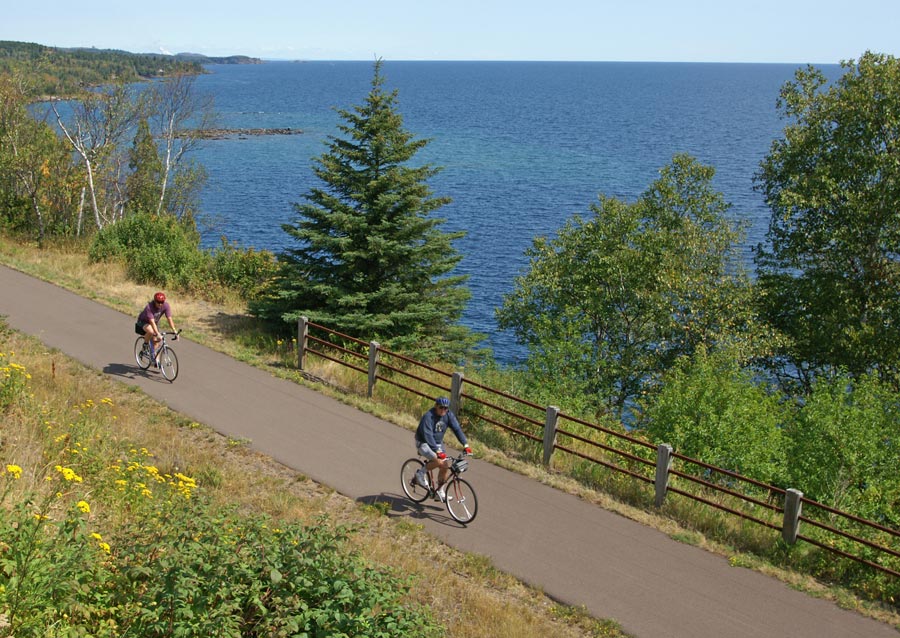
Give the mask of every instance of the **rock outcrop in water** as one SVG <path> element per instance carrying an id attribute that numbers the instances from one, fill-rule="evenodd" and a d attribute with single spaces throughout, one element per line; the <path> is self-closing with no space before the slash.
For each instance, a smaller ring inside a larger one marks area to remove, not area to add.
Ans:
<path id="1" fill-rule="evenodd" d="M 218 128 L 197 130 L 191 131 L 195 136 L 204 139 L 222 139 L 234 137 L 243 138 L 241 137 L 268 135 L 293 135 L 302 134 L 303 130 L 288 127 L 286 128 Z"/>

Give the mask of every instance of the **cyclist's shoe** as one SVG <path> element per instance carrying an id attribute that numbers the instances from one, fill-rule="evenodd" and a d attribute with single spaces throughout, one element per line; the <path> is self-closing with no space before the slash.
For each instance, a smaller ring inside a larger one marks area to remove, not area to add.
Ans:
<path id="1" fill-rule="evenodd" d="M 446 498 L 447 500 L 445 489 L 442 487 L 435 492 L 434 500 L 440 502 L 446 502 Z"/>
<path id="2" fill-rule="evenodd" d="M 428 489 L 428 484 L 426 475 L 424 469 L 420 469 L 416 471 L 415 478 L 416 483 L 423 488 Z"/>

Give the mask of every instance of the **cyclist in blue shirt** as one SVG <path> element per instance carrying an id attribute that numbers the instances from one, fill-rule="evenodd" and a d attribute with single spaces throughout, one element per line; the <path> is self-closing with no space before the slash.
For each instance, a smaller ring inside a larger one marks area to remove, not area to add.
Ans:
<path id="1" fill-rule="evenodd" d="M 443 439 L 448 427 L 453 431 L 457 439 L 465 448 L 465 453 L 471 455 L 472 451 L 468 445 L 466 437 L 456 417 L 450 409 L 450 400 L 445 397 L 438 397 L 435 401 L 435 405 L 422 416 L 415 435 L 416 448 L 419 454 L 427 459 L 426 466 L 416 472 L 416 479 L 419 484 L 427 489 L 426 470 L 432 470 L 439 467 L 436 500 L 444 501 L 446 498 L 443 486 L 446 481 L 452 462 L 447 456 L 443 448 Z"/>

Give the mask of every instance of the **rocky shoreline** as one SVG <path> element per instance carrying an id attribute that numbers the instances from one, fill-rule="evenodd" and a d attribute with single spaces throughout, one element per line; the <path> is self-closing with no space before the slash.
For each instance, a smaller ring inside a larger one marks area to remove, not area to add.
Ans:
<path id="1" fill-rule="evenodd" d="M 204 139 L 223 139 L 233 137 L 243 138 L 243 137 L 267 135 L 295 135 L 304 133 L 301 129 L 288 128 L 222 128 L 200 129 L 192 131 L 198 137 Z"/>

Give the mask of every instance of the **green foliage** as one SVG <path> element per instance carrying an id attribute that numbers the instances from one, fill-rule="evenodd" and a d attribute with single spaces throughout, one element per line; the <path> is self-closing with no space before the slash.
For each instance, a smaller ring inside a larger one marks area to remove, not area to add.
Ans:
<path id="1" fill-rule="evenodd" d="M 338 112 L 345 123 L 339 126 L 345 138 L 331 138 L 327 152 L 318 158 L 315 173 L 324 185 L 305 194 L 306 203 L 296 204 L 297 222 L 283 227 L 298 246 L 279 255 L 281 270 L 268 295 L 251 306 L 251 311 L 267 320 L 293 322 L 301 315 L 361 339 L 376 339 L 392 349 L 408 349 L 425 344 L 434 347 L 438 344 L 452 357 L 471 342 L 466 330 L 456 326 L 470 292 L 462 285 L 466 277 L 450 274 L 461 258 L 451 244 L 464 233 L 442 233 L 438 227 L 445 221 L 432 214 L 450 199 L 433 196 L 425 181 L 439 170 L 430 166 L 413 167 L 408 164 L 427 141 L 417 140 L 403 128 L 402 117 L 395 109 L 396 93 L 384 91 L 380 62 L 376 62 L 372 88 L 363 105 Z"/>
<path id="2" fill-rule="evenodd" d="M 820 378 L 813 385 L 812 390 L 788 431 L 791 461 L 790 471 L 791 483 L 804 491 L 809 498 L 894 528 L 900 527 L 900 475 L 897 471 L 897 461 L 900 456 L 900 406 L 897 395 L 892 388 L 870 373 L 855 379 L 846 373 L 830 378 Z"/>
<path id="3" fill-rule="evenodd" d="M 739 367 L 729 352 L 709 353 L 701 346 L 692 357 L 684 357 L 664 376 L 662 386 L 645 413 L 644 426 L 648 436 L 654 443 L 669 443 L 679 453 L 767 483 L 783 484 L 786 462 L 782 427 L 789 414 L 780 402 L 780 397 L 769 393 L 755 381 L 747 371 Z"/>
<path id="4" fill-rule="evenodd" d="M 728 206 L 711 185 L 714 171 L 687 156 L 676 156 L 654 184 L 633 204 L 600 195 L 591 219 L 572 218 L 553 239 L 538 237 L 528 252 L 529 272 L 517 278 L 514 291 L 506 296 L 497 314 L 499 327 L 513 331 L 518 341 L 529 347 L 528 369 L 536 387 L 557 388 L 562 396 L 591 396 L 621 415 L 641 394 L 653 388 L 661 373 L 670 367 L 678 357 L 691 354 L 701 343 L 712 349 L 724 343 L 742 357 L 749 358 L 763 343 L 748 303 L 752 288 L 736 262 L 734 248 L 742 234 L 726 217 Z"/>
<path id="5" fill-rule="evenodd" d="M 171 215 L 134 214 L 114 224 L 107 225 L 94 236 L 89 252 L 90 259 L 94 262 L 115 259 L 124 260 L 129 277 L 140 283 L 152 283 L 167 287 L 171 286 L 188 288 L 200 282 L 208 257 L 199 248 L 199 236 L 192 224 L 180 221 Z"/>
<path id="6" fill-rule="evenodd" d="M 69 186 L 70 176 L 75 172 L 69 151 L 50 126 L 31 117 L 27 110 L 27 83 L 20 78 L 0 76 L 0 220 L 0 224 L 8 229 L 35 237 L 41 242 L 47 234 L 63 234 L 74 213 L 72 190 Z"/>
<path id="7" fill-rule="evenodd" d="M 211 253 L 210 270 L 213 279 L 221 284 L 237 291 L 245 299 L 252 299 L 258 296 L 260 292 L 276 274 L 277 270 L 275 259 L 272 253 L 264 250 L 258 251 L 252 248 L 242 249 L 222 236 L 220 247 Z"/>
<path id="8" fill-rule="evenodd" d="M 30 376 L 24 367 L 10 360 L 6 353 L 0 352 L 0 412 L 3 412 L 12 406 L 23 400 L 26 395 L 27 382 Z"/>
<path id="9" fill-rule="evenodd" d="M 784 85 L 778 107 L 789 121 L 782 139 L 775 141 L 757 176 L 758 185 L 772 211 L 766 247 L 758 252 L 757 263 L 765 317 L 792 340 L 775 363 L 799 377 L 807 392 L 815 371 L 843 368 L 855 376 L 876 368 L 883 377 L 897 380 L 900 370 L 900 222 L 897 206 L 900 196 L 900 59 L 866 52 L 858 62 L 844 62 L 845 74 L 831 86 L 813 66 L 796 72 L 795 80 Z"/>
<path id="10" fill-rule="evenodd" d="M 149 77 L 179 73 L 198 73 L 203 71 L 199 62 L 176 59 L 171 56 L 154 54 L 135 54 L 123 51 L 104 51 L 93 49 L 62 49 L 38 44 L 9 41 L 0 41 L 0 74 L 26 74 L 32 79 L 30 97 L 52 96 L 74 96 L 88 87 L 114 82 L 136 82 Z"/>
<path id="11" fill-rule="evenodd" d="M 405 603 L 411 580 L 365 563 L 347 541 L 352 530 L 321 519 L 309 525 L 242 513 L 233 507 L 217 507 L 192 477 L 156 467 L 152 453 L 118 437 L 96 436 L 110 427 L 112 401 L 105 399 L 98 403 L 88 400 L 65 414 L 49 413 L 46 406 L 22 411 L 17 426 L 21 438 L 31 438 L 40 449 L 41 466 L 5 462 L 0 468 L 0 635 L 24 638 L 51 636 L 227 636 L 236 638 L 310 636 L 433 637 L 442 632 L 425 609 Z M 3 456 L 15 455 L 20 447 L 6 445 Z"/>
<path id="12" fill-rule="evenodd" d="M 163 168 L 155 141 L 152 135 L 146 118 L 142 118 L 139 123 L 129 155 L 129 161 L 128 165 L 132 172 L 126 178 L 126 209 L 131 213 L 138 213 L 155 214 L 159 212 L 161 201 L 161 183 Z"/>

